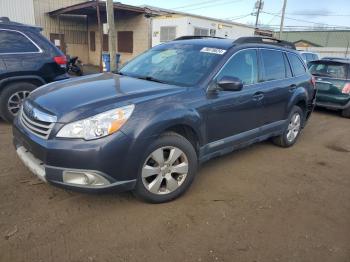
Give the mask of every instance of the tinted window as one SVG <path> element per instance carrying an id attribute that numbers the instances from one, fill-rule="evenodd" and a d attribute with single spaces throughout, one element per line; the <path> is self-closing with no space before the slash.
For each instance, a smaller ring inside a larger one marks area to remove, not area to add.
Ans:
<path id="1" fill-rule="evenodd" d="M 255 50 L 245 50 L 235 54 L 223 68 L 219 74 L 218 79 L 224 76 L 229 76 L 236 77 L 242 80 L 243 84 L 251 84 L 256 83 L 258 78 L 257 61 L 257 55 Z"/>
<path id="2" fill-rule="evenodd" d="M 311 64 L 310 62 L 309 70 L 313 75 L 330 77 L 334 78 L 345 79 L 346 77 L 346 65 L 339 63 L 328 63 L 316 62 L 312 62 Z"/>
<path id="3" fill-rule="evenodd" d="M 303 64 L 300 59 L 299 59 L 297 55 L 289 53 L 288 54 L 288 58 L 290 62 L 291 66 L 295 76 L 301 75 L 305 73 L 306 71 L 306 70 Z"/>
<path id="4" fill-rule="evenodd" d="M 283 53 L 279 51 L 270 50 L 266 50 L 262 49 L 261 52 L 262 59 L 263 65 L 263 81 L 267 81 L 274 80 L 282 79 L 286 77 L 286 73 L 285 64 L 284 62 Z"/>
<path id="5" fill-rule="evenodd" d="M 26 37 L 20 33 L 12 31 L 0 30 L 0 53 L 9 53 L 30 52 L 37 52 L 39 51 L 37 47 Z"/>

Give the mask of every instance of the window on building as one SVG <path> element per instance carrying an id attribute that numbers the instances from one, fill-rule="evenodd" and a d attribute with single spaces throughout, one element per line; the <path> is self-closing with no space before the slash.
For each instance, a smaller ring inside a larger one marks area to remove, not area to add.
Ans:
<path id="1" fill-rule="evenodd" d="M 96 51 L 96 43 L 95 40 L 96 42 L 95 33 L 94 31 L 90 31 L 90 51 Z"/>
<path id="2" fill-rule="evenodd" d="M 160 42 L 166 42 L 174 40 L 176 37 L 176 27 L 172 26 L 162 26 L 160 29 Z"/>
<path id="3" fill-rule="evenodd" d="M 216 35 L 216 30 L 214 29 L 210 29 L 210 36 L 215 37 Z"/>
<path id="4" fill-rule="evenodd" d="M 298 57 L 297 55 L 290 53 L 288 53 L 288 58 L 290 62 L 294 75 L 296 76 L 304 74 L 306 71 L 306 70 L 303 63 L 302 62 Z"/>
<path id="5" fill-rule="evenodd" d="M 103 51 L 108 52 L 109 50 L 109 44 L 108 40 L 109 40 L 108 34 L 103 34 Z"/>
<path id="6" fill-rule="evenodd" d="M 194 35 L 197 36 L 208 36 L 209 34 L 209 29 L 201 28 L 199 28 L 195 27 L 194 30 Z"/>
<path id="7" fill-rule="evenodd" d="M 118 31 L 117 35 L 118 47 L 118 52 L 133 53 L 133 31 Z"/>
<path id="8" fill-rule="evenodd" d="M 263 81 L 267 81 L 283 79 L 286 78 L 286 72 L 285 63 L 283 55 L 284 54 L 280 51 L 268 50 L 263 49 L 261 50 L 261 54 L 263 65 Z"/>
<path id="9" fill-rule="evenodd" d="M 32 41 L 22 34 L 17 32 L 4 30 L 0 30 L 0 53 L 20 53 L 35 52 L 39 52 L 39 49 L 34 45 Z"/>
<path id="10" fill-rule="evenodd" d="M 257 83 L 258 78 L 257 55 L 255 50 L 249 49 L 251 50 L 245 50 L 238 53 L 234 55 L 228 63 L 224 66 L 219 74 L 218 79 L 224 76 L 229 76 L 238 78 L 246 85 Z"/>

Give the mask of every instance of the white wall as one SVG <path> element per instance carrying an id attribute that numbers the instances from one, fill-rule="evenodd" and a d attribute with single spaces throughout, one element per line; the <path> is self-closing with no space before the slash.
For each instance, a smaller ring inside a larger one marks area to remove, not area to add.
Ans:
<path id="1" fill-rule="evenodd" d="M 200 18 L 192 17 L 188 17 L 188 32 L 186 32 L 190 35 L 194 35 L 194 28 L 196 27 L 210 29 L 215 29 L 216 31 L 216 36 L 218 37 L 222 37 L 226 38 L 235 39 L 242 36 L 250 36 L 254 35 L 254 29 L 248 27 L 236 25 L 235 24 L 223 23 L 213 20 L 208 20 Z"/>
<path id="2" fill-rule="evenodd" d="M 194 27 L 209 29 L 216 29 L 216 37 L 223 37 L 233 39 L 243 36 L 254 36 L 254 29 L 249 27 L 226 23 L 222 23 L 214 20 L 200 18 L 187 16 L 182 16 L 184 17 L 174 15 L 176 16 L 170 17 L 158 17 L 153 19 L 152 32 L 152 46 L 160 44 L 160 26 L 176 26 L 176 37 L 187 35 L 194 35 Z"/>
<path id="3" fill-rule="evenodd" d="M 161 43 L 160 40 L 160 28 L 163 26 L 175 26 L 176 28 L 176 37 L 185 36 L 183 35 L 188 35 L 188 18 L 186 17 L 177 17 L 165 18 L 159 17 L 161 18 L 154 18 L 152 22 L 152 46 L 155 46 Z"/>
<path id="4" fill-rule="evenodd" d="M 9 17 L 11 21 L 22 23 L 26 24 L 35 25 L 35 20 L 34 11 L 33 0 L 0 0 L 0 17 Z"/>

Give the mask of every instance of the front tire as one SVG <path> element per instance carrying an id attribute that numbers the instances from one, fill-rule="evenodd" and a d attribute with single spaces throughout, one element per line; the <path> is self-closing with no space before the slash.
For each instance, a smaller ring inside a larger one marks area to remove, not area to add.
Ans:
<path id="1" fill-rule="evenodd" d="M 154 203 L 161 203 L 170 201 L 182 195 L 191 185 L 197 170 L 197 155 L 194 148 L 190 142 L 185 138 L 176 133 L 170 132 L 164 134 L 148 146 L 142 162 L 140 166 L 137 182 L 133 193 L 139 198 L 147 202 Z"/>
<path id="2" fill-rule="evenodd" d="M 14 118 L 17 114 L 24 99 L 28 97 L 30 93 L 36 88 L 38 88 L 34 84 L 26 82 L 15 82 L 17 83 L 12 83 L 4 87 L 4 89 L 0 95 L 0 116 L 8 122 L 12 123 Z"/>
<path id="3" fill-rule="evenodd" d="M 304 114 L 301 108 L 295 105 L 292 109 L 288 118 L 288 124 L 285 128 L 283 132 L 280 136 L 273 138 L 273 143 L 281 147 L 289 147 L 295 144 L 301 132 L 302 128 L 304 124 Z"/>

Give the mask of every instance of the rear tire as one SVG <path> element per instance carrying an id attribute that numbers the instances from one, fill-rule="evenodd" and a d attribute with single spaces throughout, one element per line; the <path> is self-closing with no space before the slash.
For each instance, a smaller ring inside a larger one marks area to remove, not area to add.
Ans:
<path id="1" fill-rule="evenodd" d="M 11 83 L 5 86 L 3 90 L 0 94 L 0 117 L 6 121 L 12 123 L 14 118 L 17 114 L 20 107 L 23 101 L 33 90 L 37 88 L 37 86 L 31 83 L 25 82 L 14 82 L 16 83 Z"/>
<path id="2" fill-rule="evenodd" d="M 342 111 L 342 116 L 346 118 L 350 118 L 350 107 L 347 108 L 343 110 Z"/>
<path id="3" fill-rule="evenodd" d="M 164 134 L 150 144 L 145 152 L 142 162 L 139 169 L 137 182 L 133 192 L 135 196 L 146 202 L 155 203 L 161 203 L 170 201 L 182 195 L 191 185 L 197 170 L 197 155 L 192 145 L 187 139 L 176 133 L 170 132 Z"/>
<path id="4" fill-rule="evenodd" d="M 283 131 L 282 135 L 273 138 L 273 143 L 281 147 L 289 147 L 295 144 L 301 132 L 302 128 L 304 125 L 304 114 L 301 108 L 297 106 L 294 106 L 291 111 L 288 118 L 288 124 Z"/>

